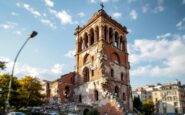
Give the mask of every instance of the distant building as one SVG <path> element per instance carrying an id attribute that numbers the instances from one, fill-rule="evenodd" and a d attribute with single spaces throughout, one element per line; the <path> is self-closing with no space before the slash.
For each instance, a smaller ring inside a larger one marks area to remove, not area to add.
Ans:
<path id="1" fill-rule="evenodd" d="M 156 107 L 157 108 L 158 108 L 156 112 L 159 113 L 176 113 L 174 114 L 181 113 L 185 113 L 185 86 L 182 86 L 180 82 L 178 80 L 177 83 L 171 83 L 163 84 L 157 89 L 156 89 L 152 92 L 153 102 L 155 103 Z"/>

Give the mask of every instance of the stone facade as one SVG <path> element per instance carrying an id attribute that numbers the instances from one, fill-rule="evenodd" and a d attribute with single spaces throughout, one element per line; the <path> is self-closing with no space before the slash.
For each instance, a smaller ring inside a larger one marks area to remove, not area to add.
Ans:
<path id="1" fill-rule="evenodd" d="M 126 36 L 128 32 L 127 31 L 126 27 L 121 25 L 114 20 L 102 9 L 94 14 L 87 24 L 82 27 L 78 26 L 75 33 L 76 37 L 76 50 L 75 59 L 76 63 L 75 67 L 75 71 L 65 75 L 61 76 L 61 78 L 54 81 L 50 83 L 50 98 L 57 98 L 57 102 L 60 102 L 60 110 L 76 111 L 80 111 L 80 115 L 85 115 L 91 108 L 95 108 L 99 111 L 101 115 L 124 115 L 128 112 L 132 112 L 133 108 L 132 102 L 130 81 L 129 76 L 129 72 L 130 66 L 128 60 L 127 43 Z"/>
<path id="2" fill-rule="evenodd" d="M 129 70 L 130 68 L 128 60 L 128 55 L 126 43 L 126 37 L 127 33 L 126 27 L 123 27 L 109 16 L 106 13 L 103 9 L 101 9 L 93 15 L 93 16 L 85 26 L 77 28 L 75 33 L 76 37 L 76 60 L 75 73 L 76 71 L 74 92 L 75 102 L 82 103 L 86 105 L 89 105 L 98 109 L 102 115 L 106 114 L 111 115 L 115 114 L 116 115 L 122 115 L 129 111 L 132 111 L 132 106 L 131 89 L 129 75 Z"/>

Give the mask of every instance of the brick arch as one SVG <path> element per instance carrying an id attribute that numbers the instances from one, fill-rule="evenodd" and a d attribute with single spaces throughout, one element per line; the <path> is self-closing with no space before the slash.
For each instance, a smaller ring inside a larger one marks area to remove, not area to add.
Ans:
<path id="1" fill-rule="evenodd" d="M 91 56 L 88 54 L 86 54 L 83 59 L 83 64 L 87 63 L 85 62 L 91 61 Z"/>
<path id="2" fill-rule="evenodd" d="M 89 43 L 88 39 L 88 35 L 86 31 L 83 36 L 84 43 L 84 47 L 87 48 L 88 48 L 88 43 Z"/>
<path id="3" fill-rule="evenodd" d="M 111 55 L 111 61 L 116 62 L 114 63 L 120 64 L 120 59 L 119 55 L 115 52 L 114 51 Z"/>

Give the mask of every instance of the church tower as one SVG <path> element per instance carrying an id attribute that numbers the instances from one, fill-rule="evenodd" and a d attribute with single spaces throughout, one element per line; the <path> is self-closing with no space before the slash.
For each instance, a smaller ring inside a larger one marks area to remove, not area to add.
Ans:
<path id="1" fill-rule="evenodd" d="M 128 34 L 126 26 L 123 26 L 109 16 L 103 9 L 103 4 L 101 9 L 94 13 L 93 17 L 89 20 L 87 24 L 82 27 L 77 27 L 75 32 L 76 38 L 76 50 L 75 59 L 76 63 L 75 68 L 76 75 L 75 80 L 76 84 L 74 89 L 75 99 L 76 102 L 86 105 L 87 107 L 92 107 L 97 108 L 101 115 L 122 115 L 129 111 L 133 110 L 132 104 L 131 89 L 129 75 L 129 71 L 130 67 L 128 59 L 127 45 L 127 41 L 126 36 Z M 87 110 L 88 112 L 88 108 L 84 111 L 84 115 Z"/>

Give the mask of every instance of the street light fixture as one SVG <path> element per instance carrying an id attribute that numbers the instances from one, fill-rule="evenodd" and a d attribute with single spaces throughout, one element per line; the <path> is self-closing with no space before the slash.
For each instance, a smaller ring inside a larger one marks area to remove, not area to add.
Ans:
<path id="1" fill-rule="evenodd" d="M 26 40 L 23 45 L 22 45 L 15 58 L 14 61 L 12 69 L 10 78 L 9 82 L 8 93 L 7 98 L 5 104 L 6 102 L 6 110 L 4 110 L 8 113 L 10 108 L 10 104 L 9 100 L 10 102 L 10 97 L 12 84 L 12 80 L 14 73 L 15 65 L 19 55 L 22 50 L 27 43 L 30 39 L 35 37 L 38 33 L 35 31 L 34 30 Z"/>

